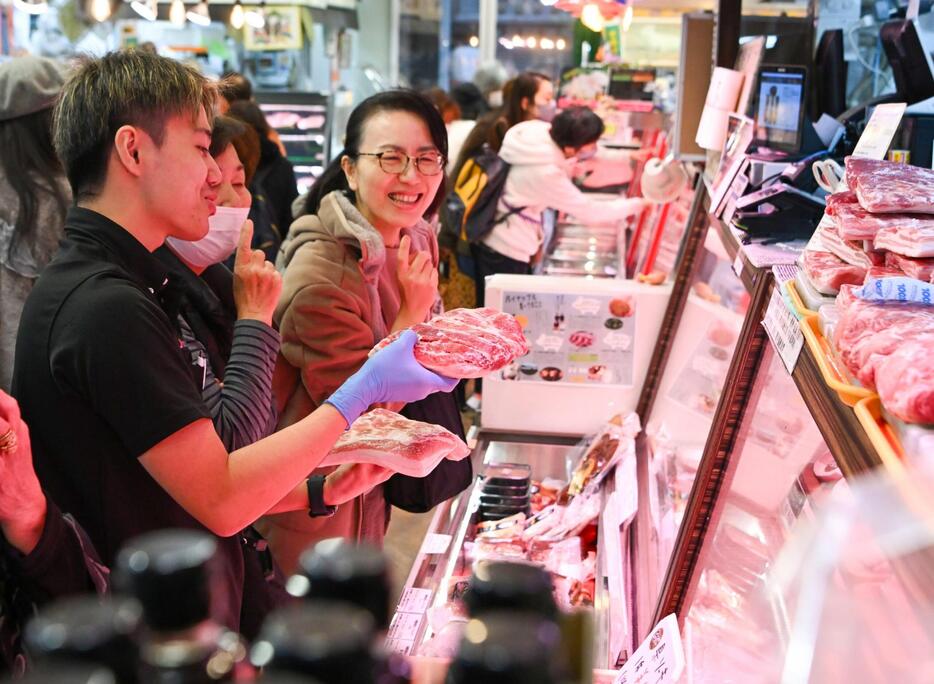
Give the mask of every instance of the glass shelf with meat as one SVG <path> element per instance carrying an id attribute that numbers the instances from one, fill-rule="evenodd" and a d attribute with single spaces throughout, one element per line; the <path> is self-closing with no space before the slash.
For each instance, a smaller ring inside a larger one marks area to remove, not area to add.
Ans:
<path id="1" fill-rule="evenodd" d="M 836 506 L 852 510 L 852 495 L 796 387 L 773 348 L 766 345 L 729 461 L 718 479 L 718 489 L 708 521 L 692 533 L 700 540 L 696 560 L 686 578 L 679 613 L 691 682 L 743 681 L 751 684 L 780 681 L 797 667 L 808 667 L 795 640 L 814 635 L 806 625 L 808 611 L 821 612 L 814 595 L 806 590 L 788 558 L 804 562 L 802 540 L 811 539 L 806 564 L 813 570 L 836 551 L 832 525 L 823 521 L 824 541 L 813 538 L 815 526 Z M 839 649 L 823 655 L 823 677 L 792 677 L 789 681 L 922 681 L 890 678 L 889 657 L 894 606 L 906 612 L 902 626 L 911 644 L 934 636 L 909 605 L 918 600 L 890 563 L 863 548 L 849 566 L 835 572 L 819 571 L 823 591 L 855 601 L 846 611 L 859 618 L 859 648 L 845 652 L 854 663 L 844 663 Z M 865 678 L 829 677 L 835 666 L 838 672 L 866 673 Z M 845 624 L 837 624 L 837 631 L 851 639 L 855 631 Z M 834 639 L 829 630 L 824 636 L 824 646 L 829 648 Z"/>
<path id="2" fill-rule="evenodd" d="M 615 418 L 597 434 L 583 441 L 481 432 L 473 455 L 478 477 L 471 488 L 438 508 L 414 565 L 389 632 L 389 647 L 416 658 L 445 661 L 453 656 L 468 620 L 464 598 L 473 572 L 480 564 L 503 561 L 537 565 L 546 569 L 552 577 L 554 601 L 562 612 L 593 612 L 597 635 L 593 648 L 595 667 L 611 669 L 631 652 L 631 629 L 626 623 L 627 610 L 610 612 L 609 588 L 628 581 L 624 566 L 627 555 L 628 524 L 635 509 L 635 437 L 640 427 L 636 415 Z M 611 544 L 604 543 L 601 530 L 604 525 L 616 526 Z"/>

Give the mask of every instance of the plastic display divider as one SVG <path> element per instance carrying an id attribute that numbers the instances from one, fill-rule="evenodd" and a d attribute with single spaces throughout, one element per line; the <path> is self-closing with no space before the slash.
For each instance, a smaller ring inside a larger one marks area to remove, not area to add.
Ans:
<path id="1" fill-rule="evenodd" d="M 661 593 L 651 622 L 655 624 L 668 614 L 675 613 L 679 615 L 679 624 L 683 630 L 684 621 L 682 607 L 689 604 L 699 578 L 695 571 L 699 555 L 705 539 L 712 512 L 722 488 L 751 393 L 760 368 L 764 350 L 769 344 L 767 335 L 761 322 L 766 310 L 774 280 L 770 271 L 760 270 L 755 273 L 751 300 L 708 437 L 663 584 Z"/>

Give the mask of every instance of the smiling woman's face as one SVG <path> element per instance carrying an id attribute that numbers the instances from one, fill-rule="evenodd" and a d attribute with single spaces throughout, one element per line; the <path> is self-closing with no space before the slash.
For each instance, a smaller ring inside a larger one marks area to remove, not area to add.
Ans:
<path id="1" fill-rule="evenodd" d="M 416 170 L 414 160 L 416 156 L 439 152 L 433 141 L 426 123 L 416 115 L 406 111 L 379 111 L 366 120 L 359 149 L 360 153 L 398 152 L 408 156 L 410 160 L 405 172 L 392 174 L 383 171 L 376 156 L 359 156 L 355 161 L 345 157 L 342 163 L 350 187 L 356 194 L 358 208 L 366 219 L 383 234 L 415 225 L 422 217 L 434 199 L 444 177 L 442 173 L 427 177 Z"/>

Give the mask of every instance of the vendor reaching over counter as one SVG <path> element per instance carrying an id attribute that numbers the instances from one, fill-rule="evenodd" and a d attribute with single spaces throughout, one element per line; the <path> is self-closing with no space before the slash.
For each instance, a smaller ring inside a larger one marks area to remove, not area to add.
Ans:
<path id="1" fill-rule="evenodd" d="M 499 273 L 530 274 L 532 261 L 541 248 L 543 239 L 542 211 L 551 208 L 567 213 L 584 222 L 602 223 L 636 214 L 645 206 L 643 199 L 621 199 L 600 203 L 595 211 L 595 202 L 572 183 L 570 173 L 574 162 L 592 157 L 596 151 L 597 142 L 604 130 L 603 120 L 588 108 L 579 107 L 566 110 L 556 116 L 551 123 L 536 120 L 519 123 L 507 132 L 499 156 L 511 165 L 497 210 L 500 219 L 472 249 L 477 268 L 477 305 L 484 305 L 484 277 Z"/>

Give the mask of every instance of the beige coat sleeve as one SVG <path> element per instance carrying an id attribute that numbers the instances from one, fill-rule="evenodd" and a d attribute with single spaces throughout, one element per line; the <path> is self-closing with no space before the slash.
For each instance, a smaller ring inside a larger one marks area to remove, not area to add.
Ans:
<path id="1" fill-rule="evenodd" d="M 282 354 L 289 364 L 300 370 L 301 379 L 311 399 L 319 406 L 351 375 L 361 367 L 374 343 L 372 330 L 366 322 L 369 306 L 362 296 L 345 282 L 345 269 L 329 261 L 325 255 L 315 255 L 309 259 L 302 259 L 306 263 L 300 274 L 307 277 L 308 282 L 296 290 L 284 310 L 280 322 L 280 333 L 282 337 Z M 356 269 L 356 264 L 347 264 L 351 268 Z"/>

